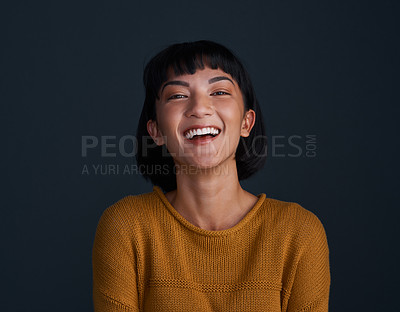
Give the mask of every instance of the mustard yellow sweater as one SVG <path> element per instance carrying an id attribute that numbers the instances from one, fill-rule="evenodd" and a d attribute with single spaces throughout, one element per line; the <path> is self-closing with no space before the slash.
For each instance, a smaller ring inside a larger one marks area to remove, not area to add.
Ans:
<path id="1" fill-rule="evenodd" d="M 96 312 L 120 311 L 207 312 L 216 311 L 220 312 L 317 311 L 328 311 L 328 304 L 330 284 L 329 253 L 324 227 L 315 215 L 298 204 L 269 198 L 263 193 L 258 195 L 259 201 L 240 222 L 230 229 L 218 231 L 204 230 L 190 223 L 173 208 L 159 187 L 153 186 L 153 192 L 132 196 L 127 196 L 105 210 L 98 223 L 92 253 L 93 275 L 93 299 Z"/>

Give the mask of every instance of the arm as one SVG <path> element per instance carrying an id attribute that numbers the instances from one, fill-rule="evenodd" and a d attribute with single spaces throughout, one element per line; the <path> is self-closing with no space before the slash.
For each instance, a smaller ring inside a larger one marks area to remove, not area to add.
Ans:
<path id="1" fill-rule="evenodd" d="M 320 221 L 314 216 L 312 224 L 313 229 L 311 238 L 307 246 L 301 256 L 298 263 L 294 278 L 294 280 L 289 299 L 287 312 L 328 312 L 328 307 L 330 284 L 329 252 L 327 240 L 324 228 Z"/>
<path id="2" fill-rule="evenodd" d="M 123 226 L 123 218 L 113 206 L 105 210 L 101 217 L 97 227 L 92 253 L 93 279 L 93 300 L 95 312 L 107 312 L 130 311 L 135 312 L 139 310 L 136 280 L 136 258 L 133 241 L 129 237 L 124 231 Z"/>

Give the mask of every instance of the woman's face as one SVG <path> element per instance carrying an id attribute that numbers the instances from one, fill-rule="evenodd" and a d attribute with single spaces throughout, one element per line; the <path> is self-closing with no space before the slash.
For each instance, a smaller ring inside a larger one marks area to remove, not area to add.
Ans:
<path id="1" fill-rule="evenodd" d="M 198 70 L 192 75 L 188 74 L 176 76 L 170 71 L 169 79 L 162 85 L 159 94 L 160 99 L 156 101 L 156 108 L 157 122 L 150 120 L 147 125 L 148 131 L 158 145 L 166 144 L 168 150 L 178 164 L 194 165 L 199 168 L 209 168 L 217 166 L 225 161 L 235 161 L 234 156 L 241 136 L 247 137 L 255 121 L 255 113 L 252 109 L 245 113 L 243 97 L 237 83 L 230 75 L 219 69 L 213 69 L 206 67 L 202 70 Z M 200 130 L 203 135 L 198 135 Z"/>

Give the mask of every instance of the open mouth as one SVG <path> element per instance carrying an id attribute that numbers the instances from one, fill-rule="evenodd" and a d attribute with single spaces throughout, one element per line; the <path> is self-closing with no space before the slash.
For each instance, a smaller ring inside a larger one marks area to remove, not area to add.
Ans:
<path id="1" fill-rule="evenodd" d="M 213 138 L 219 135 L 221 131 L 219 128 L 215 127 L 203 127 L 205 128 L 190 129 L 185 131 L 183 135 L 184 135 L 186 139 L 191 140 L 196 140 L 207 139 Z"/>

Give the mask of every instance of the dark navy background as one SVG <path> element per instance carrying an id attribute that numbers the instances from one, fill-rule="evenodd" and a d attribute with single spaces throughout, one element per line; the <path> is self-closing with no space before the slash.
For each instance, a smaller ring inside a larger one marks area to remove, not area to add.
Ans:
<path id="1" fill-rule="evenodd" d="M 100 1 L 60 2 L 14 1 L 1 9 L 1 125 L 1 174 L 3 182 L 1 201 L 1 311 L 89 311 L 93 310 L 91 251 L 97 223 L 103 211 L 110 205 L 126 195 L 150 192 L 153 187 L 137 174 L 121 174 L 125 165 L 135 164 L 133 157 L 125 157 L 118 147 L 121 137 L 134 135 L 144 97 L 142 78 L 143 67 L 152 55 L 171 43 L 203 39 L 215 40 L 232 49 L 243 61 L 251 75 L 264 116 L 269 140 L 269 157 L 263 170 L 242 185 L 253 194 L 266 193 L 268 197 L 297 202 L 317 215 L 324 224 L 329 242 L 332 280 L 330 302 L 330 311 L 391 311 L 397 307 L 399 269 L 397 248 L 398 228 L 398 104 L 398 6 L 396 1 L 296 1 Z M 83 136 L 93 136 L 117 147 L 102 147 L 116 156 L 101 156 L 101 143 L 82 157 L 82 140 Z M 120 173 L 95 174 L 93 166 L 120 165 Z M 81 173 L 86 164 L 90 174 Z M 307 150 L 316 150 L 312 158 Z M 308 134 L 315 139 L 307 142 Z"/>

